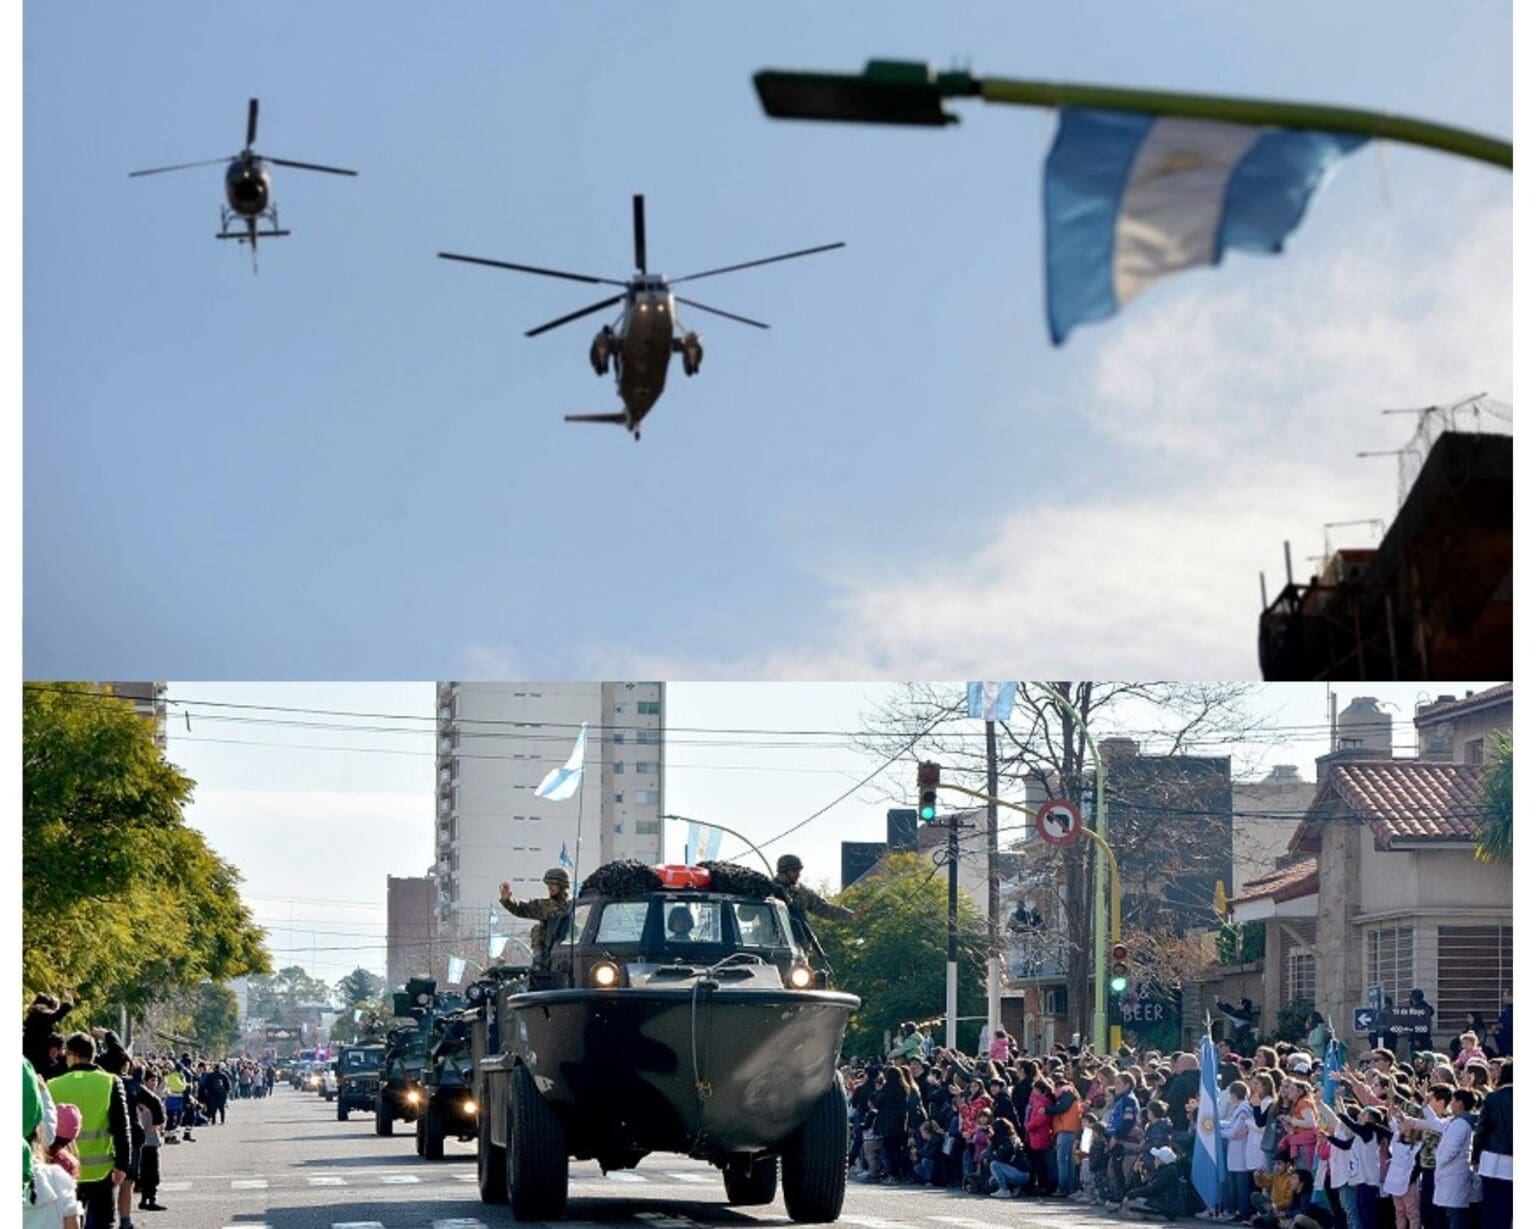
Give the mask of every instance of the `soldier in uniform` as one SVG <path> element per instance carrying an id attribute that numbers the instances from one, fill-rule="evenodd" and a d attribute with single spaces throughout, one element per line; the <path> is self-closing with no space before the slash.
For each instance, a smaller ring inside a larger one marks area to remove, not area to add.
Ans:
<path id="1" fill-rule="evenodd" d="M 500 884 L 500 904 L 510 913 L 516 916 L 532 919 L 536 922 L 531 935 L 531 944 L 540 963 L 548 962 L 548 942 L 555 930 L 552 922 L 571 908 L 570 877 L 566 870 L 555 866 L 545 873 L 543 880 L 548 889 L 547 899 L 522 902 L 514 901 L 510 882 Z"/>
<path id="2" fill-rule="evenodd" d="M 789 900 L 792 917 L 798 916 L 802 921 L 806 913 L 829 919 L 844 921 L 853 920 L 857 915 L 855 911 L 826 901 L 810 888 L 798 885 L 803 865 L 796 855 L 786 854 L 779 857 L 775 882 L 783 888 Z"/>

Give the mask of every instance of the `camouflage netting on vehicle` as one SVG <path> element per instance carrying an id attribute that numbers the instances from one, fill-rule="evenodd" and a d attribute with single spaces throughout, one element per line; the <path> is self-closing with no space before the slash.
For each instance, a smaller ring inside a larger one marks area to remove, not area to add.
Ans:
<path id="1" fill-rule="evenodd" d="M 698 864 L 710 872 L 710 886 L 712 890 L 735 894 L 755 896 L 761 898 L 776 896 L 787 900 L 786 895 L 775 881 L 757 871 L 728 862 L 703 862 Z"/>
<path id="2" fill-rule="evenodd" d="M 660 890 L 661 881 L 651 866 L 635 860 L 619 860 L 599 867 L 584 878 L 579 895 L 583 897 L 589 896 L 620 897 Z"/>

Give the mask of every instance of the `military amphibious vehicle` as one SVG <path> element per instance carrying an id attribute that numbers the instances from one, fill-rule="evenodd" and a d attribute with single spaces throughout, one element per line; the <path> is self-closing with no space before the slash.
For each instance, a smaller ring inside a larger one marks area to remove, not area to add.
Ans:
<path id="1" fill-rule="evenodd" d="M 838 1217 L 844 1198 L 848 1136 L 846 1102 L 836 1066 L 846 1026 L 860 1000 L 831 989 L 794 932 L 783 891 L 768 877 L 727 863 L 658 867 L 614 862 L 588 875 L 572 910 L 554 925 L 551 945 L 525 975 L 489 977 L 469 987 L 468 998 L 484 1005 L 476 1030 L 479 1184 L 483 1201 L 507 1201 L 518 1220 L 558 1220 L 565 1214 L 570 1159 L 595 1159 L 605 1171 L 631 1169 L 650 1152 L 673 1152 L 709 1160 L 722 1170 L 726 1201 L 740 1206 L 772 1203 L 781 1181 L 787 1214 L 797 1222 L 828 1222 Z"/>

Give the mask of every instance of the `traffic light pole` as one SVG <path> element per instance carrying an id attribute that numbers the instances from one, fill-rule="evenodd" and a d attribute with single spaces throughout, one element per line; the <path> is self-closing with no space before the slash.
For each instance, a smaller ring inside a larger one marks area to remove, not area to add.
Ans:
<path id="1" fill-rule="evenodd" d="M 957 1048 L 958 1008 L 958 870 L 959 856 L 958 821 L 959 812 L 950 815 L 948 838 L 948 942 L 946 984 L 946 1047 L 953 1052 Z"/>

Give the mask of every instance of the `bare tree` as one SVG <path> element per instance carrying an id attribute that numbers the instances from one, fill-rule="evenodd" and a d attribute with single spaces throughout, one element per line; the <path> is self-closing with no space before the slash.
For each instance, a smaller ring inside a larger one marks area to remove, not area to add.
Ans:
<path id="1" fill-rule="evenodd" d="M 1067 798 L 1083 808 L 1086 822 L 1093 824 L 1094 765 L 1083 730 L 1089 729 L 1106 763 L 1111 843 L 1121 864 L 1127 923 L 1147 939 L 1137 944 L 1164 976 L 1193 968 L 1184 937 L 1195 917 L 1208 910 L 1211 894 L 1194 886 L 1231 873 L 1230 757 L 1235 749 L 1245 766 L 1273 737 L 1268 716 L 1256 710 L 1250 685 L 1225 683 L 1128 683 L 1052 682 L 1021 686 L 1010 719 L 998 727 L 999 790 L 1013 797 L 1033 786 L 1043 795 Z M 1009 944 L 1025 963 L 1060 964 L 1066 969 L 1067 1015 L 1074 1028 L 1086 1032 L 1090 1012 L 1095 870 L 1090 841 L 1054 851 L 1046 873 L 1003 894 L 1004 920 L 1024 906 L 1025 923 L 1007 929 Z M 893 693 L 866 714 L 858 741 L 874 756 L 886 759 L 903 752 L 942 763 L 947 780 L 984 789 L 987 766 L 981 726 L 967 716 L 964 689 L 954 684 L 912 683 Z M 1032 835 L 1030 821 L 1016 814 L 999 824 L 1000 835 L 1012 832 L 1015 846 Z M 1108 742 L 1116 737 L 1134 740 L 1134 749 Z M 1041 916 L 1041 925 L 1027 924 L 1030 913 Z"/>

